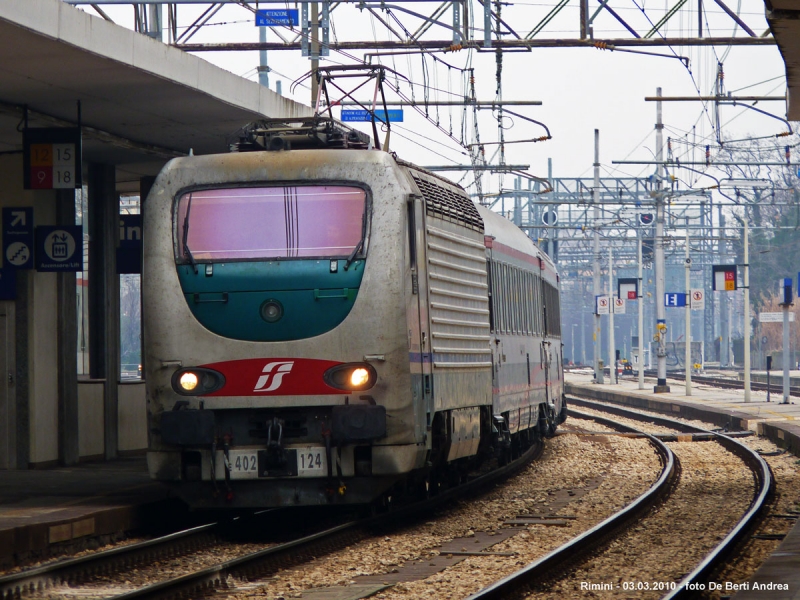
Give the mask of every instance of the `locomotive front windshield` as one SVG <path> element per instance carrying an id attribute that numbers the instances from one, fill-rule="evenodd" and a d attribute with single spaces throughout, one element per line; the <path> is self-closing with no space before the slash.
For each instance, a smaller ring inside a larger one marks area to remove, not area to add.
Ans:
<path id="1" fill-rule="evenodd" d="M 177 215 L 178 258 L 191 261 L 248 260 L 292 258 L 349 258 L 363 250 L 364 222 L 366 195 L 364 189 L 347 186 L 274 186 L 270 187 L 227 188 L 188 192 L 179 197 Z"/>

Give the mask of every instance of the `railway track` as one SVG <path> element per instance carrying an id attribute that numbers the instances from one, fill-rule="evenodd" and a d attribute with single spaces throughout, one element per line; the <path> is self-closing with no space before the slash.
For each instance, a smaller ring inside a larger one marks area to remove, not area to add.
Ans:
<path id="1" fill-rule="evenodd" d="M 744 390 L 744 382 L 740 380 L 723 377 L 705 376 L 692 374 L 692 381 L 696 383 L 727 389 Z M 774 381 L 769 386 L 765 383 L 751 381 L 751 390 L 767 392 L 769 388 L 770 392 L 778 395 L 782 394 L 782 381 L 780 377 L 776 377 Z M 674 380 L 684 380 L 686 376 L 682 373 L 672 372 L 667 372 L 667 378 Z M 800 387 L 790 387 L 790 396 L 796 397 L 800 398 Z M 645 370 L 645 375 L 649 377 L 656 377 L 656 371 Z"/>
<path id="2" fill-rule="evenodd" d="M 103 591 L 92 587 L 92 577 L 121 572 L 153 563 L 166 557 L 191 554 L 214 545 L 224 534 L 226 524 L 213 523 L 148 541 L 83 556 L 0 577 L 0 599 L 56 597 L 101 597 L 122 600 L 188 597 L 197 597 L 212 590 L 226 588 L 231 580 L 250 580 L 264 577 L 277 570 L 303 562 L 353 543 L 370 535 L 370 530 L 425 514 L 438 507 L 516 473 L 540 454 L 543 446 L 540 442 L 506 466 L 475 478 L 455 488 L 445 490 L 430 498 L 371 517 L 345 522 L 315 533 L 247 553 L 241 556 L 131 590 L 111 592 L 115 586 L 106 586 Z M 70 586 L 61 593 L 59 586 Z M 88 589 L 78 591 L 84 584 Z"/>
<path id="3" fill-rule="evenodd" d="M 755 525 L 770 496 L 773 484 L 770 470 L 763 458 L 732 438 L 670 419 L 648 415 L 621 408 L 570 397 L 570 405 L 591 408 L 626 418 L 653 423 L 691 435 L 711 436 L 729 451 L 739 457 L 752 471 L 756 486 L 749 506 L 737 523 L 719 543 L 687 574 L 677 584 L 665 586 L 666 598 L 683 598 L 696 593 L 697 586 L 721 567 L 737 546 L 745 538 Z M 603 545 L 616 532 L 624 530 L 627 524 L 631 523 L 632 514 L 642 514 L 642 505 L 649 506 L 653 500 L 645 501 L 641 498 L 585 533 L 524 568 L 470 596 L 469 600 L 483 600 L 520 595 L 522 591 L 546 580 L 552 581 L 556 573 L 565 573 L 567 568 L 573 565 L 579 556 L 585 557 Z M 571 416 L 592 419 L 613 426 L 613 421 L 603 421 L 601 417 L 583 414 L 571 408 Z M 620 587 L 620 591 L 642 591 L 635 587 L 630 589 Z M 656 494 L 663 498 L 667 486 Z"/>

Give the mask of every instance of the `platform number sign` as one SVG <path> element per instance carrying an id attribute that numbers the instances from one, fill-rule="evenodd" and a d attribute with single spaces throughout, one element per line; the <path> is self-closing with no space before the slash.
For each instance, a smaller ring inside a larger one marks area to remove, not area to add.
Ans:
<path id="1" fill-rule="evenodd" d="M 80 128 L 47 128 L 33 129 L 23 129 L 23 152 L 24 188 L 37 190 L 54 189 L 72 189 L 81 186 L 81 145 Z"/>
<path id="2" fill-rule="evenodd" d="M 712 265 L 713 277 L 713 291 L 735 291 L 737 288 L 737 269 L 736 265 Z"/>

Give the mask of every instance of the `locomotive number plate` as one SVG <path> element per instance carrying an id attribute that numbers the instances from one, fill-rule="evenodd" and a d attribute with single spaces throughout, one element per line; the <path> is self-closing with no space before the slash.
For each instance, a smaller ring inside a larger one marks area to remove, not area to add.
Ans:
<path id="1" fill-rule="evenodd" d="M 270 477 L 318 477 L 327 475 L 327 468 L 326 451 L 324 447 L 307 447 L 305 448 L 288 448 L 280 458 L 270 455 L 264 450 L 253 449 L 243 450 L 230 450 L 228 457 L 230 468 L 230 478 L 235 479 L 254 479 Z M 224 476 L 225 465 L 223 452 L 218 451 L 216 459 L 216 470 L 217 478 L 221 480 Z"/>
<path id="2" fill-rule="evenodd" d="M 230 450 L 229 454 L 230 474 L 232 479 L 256 479 L 259 477 L 258 462 L 258 451 L 254 449 L 250 450 Z M 219 451 L 216 458 L 216 472 L 218 480 L 224 478 L 225 466 L 223 452 Z"/>
<path id="3" fill-rule="evenodd" d="M 306 448 L 297 448 L 297 475 L 301 477 L 306 476 L 310 477 L 327 475 L 327 468 L 326 451 L 324 447 L 310 447 Z"/>

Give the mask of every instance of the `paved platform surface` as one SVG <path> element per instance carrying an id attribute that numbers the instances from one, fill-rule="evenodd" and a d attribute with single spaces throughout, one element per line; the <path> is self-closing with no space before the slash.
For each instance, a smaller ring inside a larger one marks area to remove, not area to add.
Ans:
<path id="1" fill-rule="evenodd" d="M 636 379 L 621 378 L 619 383 L 594 384 L 591 371 L 565 373 L 566 393 L 589 397 L 676 416 L 702 420 L 733 429 L 751 429 L 800 457 L 800 399 L 791 398 L 789 404 L 782 404 L 781 392 L 771 394 L 771 402 L 766 401 L 766 392 L 751 392 L 751 402 L 744 403 L 744 391 L 715 388 L 705 385 L 692 384 L 692 395 L 686 396 L 685 381 L 667 380 L 671 392 L 656 394 L 653 389 L 656 380 L 645 378 L 645 389 L 640 390 Z M 800 600 L 800 522 L 792 528 L 775 552 L 737 592 L 729 591 L 736 600 Z"/>
<path id="2" fill-rule="evenodd" d="M 172 506 L 168 489 L 161 484 L 150 480 L 144 456 L 99 463 L 86 463 L 73 467 L 42 470 L 16 470 L 0 471 L 0 565 L 8 566 L 33 559 L 43 558 L 78 547 L 93 539 L 104 541 L 141 527 L 149 517 L 149 512 L 155 507 Z"/>

